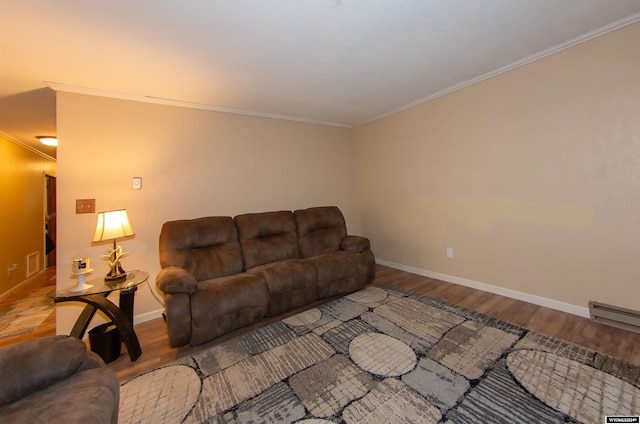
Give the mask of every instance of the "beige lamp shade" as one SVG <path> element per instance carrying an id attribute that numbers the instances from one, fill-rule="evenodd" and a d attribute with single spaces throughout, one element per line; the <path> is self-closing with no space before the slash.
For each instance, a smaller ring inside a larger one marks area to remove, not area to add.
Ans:
<path id="1" fill-rule="evenodd" d="M 111 211 L 99 212 L 97 222 L 95 233 L 93 238 L 93 242 L 97 242 L 111 240 L 135 235 L 129 222 L 126 210 L 124 209 Z"/>

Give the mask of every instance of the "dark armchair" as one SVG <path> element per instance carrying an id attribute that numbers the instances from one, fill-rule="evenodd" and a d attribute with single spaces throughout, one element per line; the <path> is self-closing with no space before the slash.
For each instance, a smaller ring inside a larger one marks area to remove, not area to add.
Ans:
<path id="1" fill-rule="evenodd" d="M 115 373 L 106 367 L 101 358 L 87 349 L 85 343 L 76 338 L 67 336 L 55 336 L 36 339 L 0 348 L 0 423 L 62 423 L 66 424 L 79 423 L 118 423 L 119 383 Z"/>

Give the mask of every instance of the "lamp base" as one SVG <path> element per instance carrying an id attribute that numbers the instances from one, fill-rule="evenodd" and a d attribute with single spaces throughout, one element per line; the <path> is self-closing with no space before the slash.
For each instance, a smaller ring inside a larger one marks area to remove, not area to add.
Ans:
<path id="1" fill-rule="evenodd" d="M 118 263 L 114 265 L 114 266 L 105 277 L 105 282 L 110 283 L 118 282 L 126 279 L 128 273 L 124 271 L 120 265 L 119 261 Z"/>
<path id="2" fill-rule="evenodd" d="M 107 260 L 107 262 L 110 266 L 109 272 L 105 278 L 105 282 L 117 282 L 126 279 L 127 274 L 124 270 L 121 265 L 120 259 L 128 254 L 123 252 L 121 247 L 116 245 L 114 240 L 114 248 L 108 250 L 108 254 L 102 257 Z"/>
<path id="3" fill-rule="evenodd" d="M 104 281 L 107 282 L 116 282 L 121 281 L 126 279 L 127 275 L 126 271 L 125 273 L 120 274 L 116 275 L 111 275 L 111 273 L 107 274 L 105 277 Z"/>

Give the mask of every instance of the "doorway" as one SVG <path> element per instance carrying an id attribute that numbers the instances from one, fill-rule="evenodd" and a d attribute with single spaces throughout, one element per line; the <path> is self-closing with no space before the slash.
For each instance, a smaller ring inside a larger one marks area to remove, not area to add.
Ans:
<path id="1" fill-rule="evenodd" d="M 44 234 L 45 238 L 45 268 L 56 266 L 56 260 L 57 222 L 56 213 L 57 209 L 56 204 L 56 177 L 48 175 L 45 175 L 45 188 L 46 192 L 45 197 L 45 230 Z"/>

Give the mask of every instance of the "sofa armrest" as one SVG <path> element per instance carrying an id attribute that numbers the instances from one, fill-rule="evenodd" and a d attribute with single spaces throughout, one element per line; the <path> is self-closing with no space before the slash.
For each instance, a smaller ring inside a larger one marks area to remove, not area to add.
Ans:
<path id="1" fill-rule="evenodd" d="M 341 244 L 341 248 L 346 251 L 355 252 L 359 253 L 364 251 L 370 249 L 370 243 L 369 239 L 361 236 L 348 235 L 343 238 Z"/>
<path id="2" fill-rule="evenodd" d="M 0 386 L 0 405 L 4 405 L 60 382 L 77 372 L 87 358 L 87 349 L 85 343 L 74 337 L 60 335 L 35 339 L 4 347 L 0 351 L 0 374 L 3 380 Z"/>
<path id="3" fill-rule="evenodd" d="M 179 347 L 189 343 L 192 335 L 192 324 L 190 294 L 180 293 L 172 294 L 170 293 L 165 296 L 166 320 L 170 347 Z"/>
<path id="4" fill-rule="evenodd" d="M 198 291 L 197 282 L 194 276 L 184 269 L 173 266 L 172 266 L 161 269 L 156 278 L 156 285 L 166 294 L 177 294 L 179 293 L 194 294 Z"/>
<path id="5" fill-rule="evenodd" d="M 85 359 L 79 367 L 76 372 L 81 372 L 86 370 L 98 368 L 102 368 L 106 367 L 104 360 L 97 354 L 93 351 L 89 350 Z"/>

